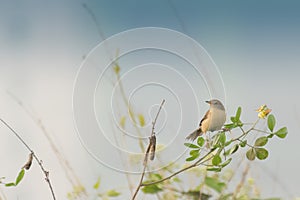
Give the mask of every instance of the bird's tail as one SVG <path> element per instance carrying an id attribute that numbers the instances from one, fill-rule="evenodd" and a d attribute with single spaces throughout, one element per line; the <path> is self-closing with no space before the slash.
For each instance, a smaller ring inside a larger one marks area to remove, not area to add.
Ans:
<path id="1" fill-rule="evenodd" d="M 202 135 L 203 133 L 201 129 L 200 128 L 196 130 L 190 134 L 186 137 L 187 140 L 191 140 L 194 141 L 197 137 Z"/>

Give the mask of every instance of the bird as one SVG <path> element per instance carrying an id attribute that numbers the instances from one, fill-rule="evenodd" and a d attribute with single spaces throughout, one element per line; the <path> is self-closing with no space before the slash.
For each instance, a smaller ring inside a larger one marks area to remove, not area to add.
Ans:
<path id="1" fill-rule="evenodd" d="M 220 130 L 224 124 L 226 120 L 226 114 L 225 109 L 223 105 L 220 100 L 215 99 L 211 99 L 213 100 L 205 101 L 206 103 L 210 104 L 210 108 L 206 113 L 200 122 L 199 127 L 199 128 L 187 136 L 186 139 L 194 141 L 195 139 L 208 131 L 210 131 L 212 132 Z"/>

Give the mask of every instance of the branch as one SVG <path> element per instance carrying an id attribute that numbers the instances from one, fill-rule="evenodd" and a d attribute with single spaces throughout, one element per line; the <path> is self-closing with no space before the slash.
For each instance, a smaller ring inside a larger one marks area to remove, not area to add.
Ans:
<path id="1" fill-rule="evenodd" d="M 57 142 L 54 142 L 49 131 L 46 128 L 46 127 L 42 121 L 39 116 L 38 116 L 25 106 L 21 99 L 20 99 L 14 94 L 8 90 L 7 89 L 7 94 L 18 104 L 33 121 L 42 132 L 45 136 L 57 158 L 61 166 L 64 170 L 66 177 L 72 186 L 74 187 L 78 185 L 82 185 L 78 177 L 71 166 L 69 162 L 65 157 L 65 156 L 58 146 Z M 87 195 L 86 191 L 84 191 L 84 194 Z"/>
<path id="2" fill-rule="evenodd" d="M 150 143 L 147 150 L 145 157 L 145 164 L 143 174 L 134 197 L 133 198 L 132 200 L 135 198 L 136 194 L 141 187 L 148 186 L 164 182 L 164 181 L 168 180 L 177 175 L 192 168 L 205 164 L 208 161 L 212 159 L 214 155 L 211 154 L 217 149 L 220 148 L 218 151 L 219 152 L 225 148 L 225 146 L 216 146 L 208 151 L 207 153 L 192 164 L 186 167 L 181 169 L 174 173 L 173 173 L 170 175 L 157 181 L 142 183 L 144 176 L 145 171 L 148 159 L 147 158 L 147 152 L 148 154 L 151 146 L 151 137 L 150 139 Z M 257 119 L 248 130 L 244 130 L 241 126 L 238 126 L 242 133 L 241 135 L 235 138 L 230 140 L 230 142 L 242 141 L 242 138 L 246 137 L 251 131 L 256 130 L 255 128 L 257 124 L 259 121 L 259 119 Z M 154 126 L 152 132 L 154 137 L 155 137 L 154 128 Z M 228 130 L 222 130 L 231 132 L 230 129 Z M 155 124 L 154 122 L 153 125 Z"/>
<path id="3" fill-rule="evenodd" d="M 56 200 L 53 188 L 51 184 L 51 182 L 49 176 L 49 171 L 45 170 L 44 166 L 43 168 L 42 160 L 39 159 L 33 151 L 28 145 L 16 131 L 6 122 L 1 118 L 0 117 L 0 121 L 12 132 L 31 153 L 34 159 L 36 160 L 45 176 L 45 179 L 48 184 L 49 187 L 52 195 L 53 200 Z"/>
<path id="4" fill-rule="evenodd" d="M 152 123 L 152 128 L 151 135 L 149 139 L 149 144 L 145 153 L 145 156 L 143 164 L 144 165 L 141 177 L 138 185 L 132 198 L 132 200 L 134 200 L 136 197 L 138 193 L 138 192 L 142 186 L 143 182 L 142 184 L 145 174 L 146 169 L 147 167 L 149 151 L 151 154 L 150 159 L 152 160 L 154 159 L 155 151 L 156 139 L 154 129 L 155 129 L 155 125 L 156 123 L 161 110 L 165 102 L 165 100 L 163 100 L 160 106 L 156 116 L 153 122 Z"/>
<path id="5" fill-rule="evenodd" d="M 175 176 L 189 169 L 193 168 L 202 164 L 206 162 L 212 158 L 205 159 L 216 149 L 213 148 L 206 154 L 191 165 L 180 170 L 160 180 L 148 183 L 142 183 L 141 186 L 147 186 L 157 184 L 165 181 L 170 179 Z M 259 120 L 256 121 L 256 122 L 252 124 L 252 126 L 249 130 L 245 131 L 242 129 L 241 128 L 242 133 L 243 134 L 233 140 L 232 138 L 232 142 L 234 141 L 241 140 L 239 139 L 243 137 L 248 135 L 247 134 L 251 131 L 255 129 L 255 127 Z"/>
<path id="6" fill-rule="evenodd" d="M 163 105 L 165 102 L 165 100 L 163 100 L 160 106 L 156 116 L 153 122 L 152 123 L 152 129 L 151 136 L 155 135 L 154 128 L 155 130 L 155 125 L 157 121 L 159 115 Z"/>
<path id="7" fill-rule="evenodd" d="M 175 176 L 187 170 L 197 166 L 203 163 L 204 162 L 206 162 L 205 158 L 211 154 L 215 149 L 210 150 L 206 155 L 205 155 L 191 165 L 180 170 L 160 180 L 148 183 L 142 183 L 141 186 L 147 186 L 160 183 L 170 179 Z"/>

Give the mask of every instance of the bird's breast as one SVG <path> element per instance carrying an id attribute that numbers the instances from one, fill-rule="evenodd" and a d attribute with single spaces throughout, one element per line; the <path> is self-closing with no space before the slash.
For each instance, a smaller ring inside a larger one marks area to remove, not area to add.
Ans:
<path id="1" fill-rule="evenodd" d="M 209 126 L 208 131 L 213 131 L 220 130 L 224 124 L 226 120 L 226 114 L 224 110 L 216 109 L 212 109 L 211 112 L 211 118 Z"/>

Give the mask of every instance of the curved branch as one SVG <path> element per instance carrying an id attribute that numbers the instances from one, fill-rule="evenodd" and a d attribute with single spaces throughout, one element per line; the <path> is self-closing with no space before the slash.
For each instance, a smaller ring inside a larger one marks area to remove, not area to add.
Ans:
<path id="1" fill-rule="evenodd" d="M 40 160 L 29 146 L 15 130 L 5 121 L 1 118 L 0 117 L 0 121 L 12 132 L 31 153 L 34 159 L 36 160 L 45 176 L 45 179 L 48 184 L 50 190 L 52 195 L 53 200 L 56 200 L 54 191 L 49 177 L 49 171 L 45 170 L 44 166 L 43 168 L 42 160 Z"/>
<path id="2" fill-rule="evenodd" d="M 142 174 L 138 185 L 133 195 L 132 200 L 134 200 L 136 197 L 138 193 L 138 192 L 142 186 L 143 182 L 142 184 L 145 175 L 146 167 L 147 169 L 148 158 L 149 152 L 153 154 L 153 157 L 151 158 L 154 158 L 155 148 L 156 142 L 154 128 L 155 130 L 155 125 L 156 123 L 161 110 L 165 102 L 165 100 L 163 100 L 160 106 L 156 116 L 153 122 L 152 123 L 152 128 L 151 135 L 149 139 L 150 140 L 146 151 L 145 154 L 144 161 L 143 165 L 144 165 Z M 149 158 L 152 160 L 154 159 Z M 154 152 L 151 152 L 152 151 Z"/>

